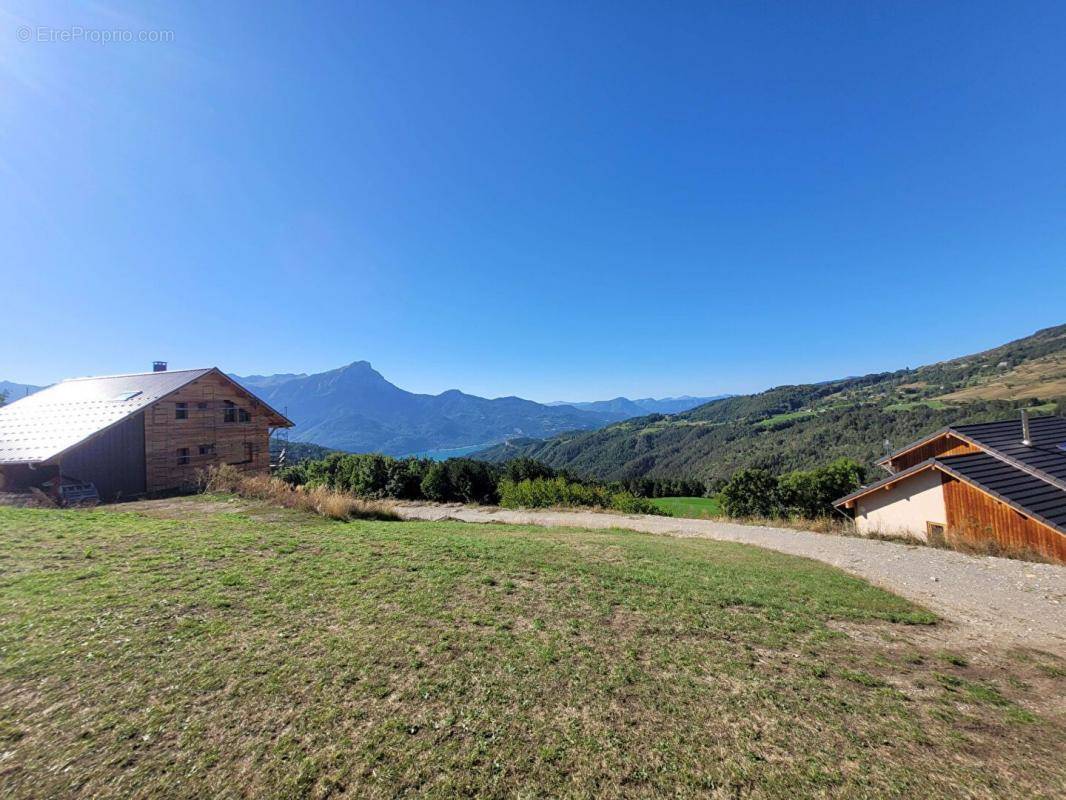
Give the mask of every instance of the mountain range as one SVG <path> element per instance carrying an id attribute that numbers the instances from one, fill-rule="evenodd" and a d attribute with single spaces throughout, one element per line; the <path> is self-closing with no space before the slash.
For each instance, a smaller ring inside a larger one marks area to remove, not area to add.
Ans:
<path id="1" fill-rule="evenodd" d="M 683 412 L 696 407 L 732 395 L 721 395 L 706 397 L 686 396 L 657 399 L 653 398 L 645 398 L 633 400 L 623 397 L 617 397 L 611 400 L 578 402 L 558 401 L 548 403 L 549 406 L 569 406 L 583 410 L 618 415 L 619 419 L 641 416 L 653 413 L 672 414 Z"/>
<path id="2" fill-rule="evenodd" d="M 868 465 L 886 452 L 946 425 L 988 421 L 1016 415 L 1021 405 L 1036 413 L 1063 413 L 1066 408 L 1066 325 L 1059 325 L 980 353 L 920 367 L 809 384 L 776 387 L 764 392 L 720 399 L 669 417 L 656 414 L 633 418 L 593 431 L 569 432 L 542 439 L 514 439 L 473 455 L 477 458 L 498 462 L 521 456 L 531 457 L 582 476 L 609 479 L 638 477 L 703 479 L 708 482 L 727 479 L 739 468 L 758 466 L 776 472 L 811 468 L 845 455 Z"/>
<path id="3" fill-rule="evenodd" d="M 656 409 L 689 408 L 701 404 L 706 398 L 680 398 L 631 400 L 623 398 L 603 402 L 542 404 L 516 397 L 483 398 L 452 389 L 437 395 L 411 393 L 391 384 L 366 361 L 358 361 L 340 368 L 317 374 L 231 375 L 297 424 L 289 433 L 290 439 L 353 452 L 381 452 L 395 456 L 415 453 L 457 455 L 517 437 L 548 437 L 564 431 L 590 430 Z"/>
<path id="4" fill-rule="evenodd" d="M 42 387 L 39 386 L 12 382 L 4 380 L 0 380 L 0 394 L 5 396 L 7 402 L 12 402 L 37 391 Z"/>

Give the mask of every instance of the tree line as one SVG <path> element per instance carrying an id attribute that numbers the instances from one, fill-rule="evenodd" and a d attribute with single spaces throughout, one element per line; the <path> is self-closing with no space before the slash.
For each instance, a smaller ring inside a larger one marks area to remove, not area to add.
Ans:
<path id="1" fill-rule="evenodd" d="M 350 454 L 334 452 L 321 459 L 309 459 L 279 470 L 277 476 L 292 486 L 324 487 L 370 499 L 426 500 L 436 502 L 455 502 L 512 507 L 587 506 L 607 508 L 633 513 L 660 513 L 645 495 L 638 495 L 621 483 L 605 483 L 580 479 L 529 458 L 520 458 L 501 464 L 459 458 L 440 461 L 414 457 L 396 458 L 379 454 Z M 689 483 L 673 481 L 641 484 L 639 490 L 660 493 L 669 489 L 693 488 Z"/>
<path id="2" fill-rule="evenodd" d="M 319 459 L 308 459 L 278 471 L 278 476 L 291 486 L 323 487 L 369 499 L 421 500 L 532 508 L 563 506 L 595 507 L 630 513 L 662 513 L 650 500 L 657 497 L 718 495 L 728 517 L 824 517 L 833 513 L 832 502 L 862 485 L 867 476 L 864 466 L 846 457 L 812 470 L 798 470 L 778 475 L 761 468 L 739 469 L 730 480 L 709 486 L 696 480 L 639 478 L 608 482 L 582 479 L 530 458 L 522 457 L 498 465 L 460 457 L 440 462 L 422 458 L 398 458 L 377 454 L 351 454 L 336 452 Z"/>

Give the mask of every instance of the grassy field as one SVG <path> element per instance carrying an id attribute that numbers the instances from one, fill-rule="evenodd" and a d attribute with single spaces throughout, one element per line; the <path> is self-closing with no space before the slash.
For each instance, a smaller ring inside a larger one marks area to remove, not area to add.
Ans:
<path id="1" fill-rule="evenodd" d="M 922 406 L 937 410 L 942 410 L 948 408 L 948 404 L 941 400 L 937 399 L 924 399 L 926 400 L 907 401 L 890 404 L 884 407 L 883 411 L 909 411 Z"/>
<path id="2" fill-rule="evenodd" d="M 651 501 L 661 510 L 670 516 L 697 519 L 707 519 L 719 517 L 723 514 L 717 498 L 696 497 L 670 497 L 668 498 L 656 498 Z"/>
<path id="3" fill-rule="evenodd" d="M 0 783 L 4 797 L 630 797 L 1060 797 L 1064 785 L 1063 662 L 1038 652 L 1004 654 L 995 662 L 939 647 L 933 616 L 907 602 L 821 564 L 740 545 L 620 532 L 440 523 L 336 522 L 215 497 L 146 507 L 143 513 L 0 509 Z"/>

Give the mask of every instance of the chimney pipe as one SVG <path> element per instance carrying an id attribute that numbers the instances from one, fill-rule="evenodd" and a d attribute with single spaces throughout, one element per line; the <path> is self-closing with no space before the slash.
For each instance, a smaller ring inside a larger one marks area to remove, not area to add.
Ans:
<path id="1" fill-rule="evenodd" d="M 160 372 L 167 371 L 167 362 L 163 361 L 153 361 L 153 372 Z"/>
<path id="2" fill-rule="evenodd" d="M 1025 446 L 1031 446 L 1032 444 L 1030 432 L 1030 422 L 1028 412 L 1025 408 L 1021 410 L 1023 436 L 1022 443 Z"/>

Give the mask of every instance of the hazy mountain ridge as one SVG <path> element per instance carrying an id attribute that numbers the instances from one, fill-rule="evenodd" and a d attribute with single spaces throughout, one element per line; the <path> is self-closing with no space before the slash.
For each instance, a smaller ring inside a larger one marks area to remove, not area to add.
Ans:
<path id="1" fill-rule="evenodd" d="M 547 406 L 517 397 L 483 398 L 452 389 L 437 395 L 411 393 L 392 385 L 365 360 L 338 369 L 311 375 L 233 377 L 297 423 L 290 433 L 291 440 L 312 442 L 323 446 L 357 452 L 377 451 L 395 455 L 499 442 L 514 436 L 548 437 L 565 430 L 589 430 L 617 420 L 619 416 L 563 406 Z"/>
<path id="2" fill-rule="evenodd" d="M 6 395 L 6 402 L 11 403 L 27 395 L 37 391 L 45 387 L 2 380 L 0 380 L 0 395 Z"/>
<path id="3" fill-rule="evenodd" d="M 704 397 L 696 397 L 684 395 L 678 397 L 629 399 L 625 397 L 617 397 L 610 400 L 573 402 L 567 401 L 557 401 L 546 404 L 552 406 L 570 406 L 578 409 L 619 415 L 619 419 L 641 416 L 654 413 L 671 414 L 681 413 L 704 404 L 733 395 L 720 395 Z"/>
<path id="4" fill-rule="evenodd" d="M 947 424 L 987 421 L 1015 414 L 1018 405 L 1025 404 L 1038 413 L 1063 412 L 1066 394 L 1066 324 L 1043 330 L 986 351 L 921 367 L 802 385 L 776 387 L 761 393 L 720 399 L 672 417 L 653 415 L 627 420 L 593 432 L 574 432 L 538 441 L 514 440 L 475 455 L 495 462 L 525 455 L 580 474 L 601 478 L 649 477 L 723 479 L 741 467 L 762 466 L 775 471 L 810 468 L 844 455 L 870 464 L 889 447 L 897 447 Z"/>
<path id="5" fill-rule="evenodd" d="M 236 379 L 248 388 L 263 389 L 275 387 L 292 380 L 304 378 L 308 377 L 307 373 L 279 373 L 281 374 L 240 376 L 230 374 L 229 377 Z"/>

